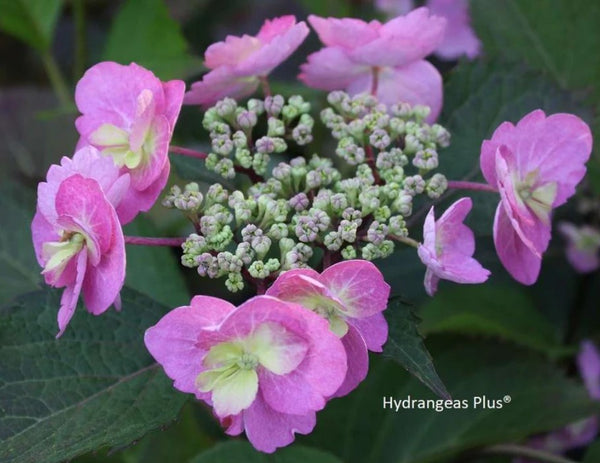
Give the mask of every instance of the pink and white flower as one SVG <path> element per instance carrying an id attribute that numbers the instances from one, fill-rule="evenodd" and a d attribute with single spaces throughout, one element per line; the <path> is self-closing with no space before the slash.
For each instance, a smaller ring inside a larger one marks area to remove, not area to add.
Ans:
<path id="1" fill-rule="evenodd" d="M 430 106 L 431 110 L 427 120 L 431 122 L 437 118 L 442 106 L 442 79 L 435 67 L 423 59 L 437 48 L 443 39 L 446 22 L 444 18 L 430 15 L 427 8 L 419 8 L 404 16 L 400 16 L 384 24 L 377 21 L 366 22 L 350 18 L 323 18 L 311 15 L 309 21 L 326 47 L 309 56 L 299 77 L 308 86 L 325 90 L 345 90 L 352 94 L 375 90 L 373 78 L 377 78 L 376 95 L 379 100 L 389 105 L 401 102 Z"/>
<path id="2" fill-rule="evenodd" d="M 31 226 L 36 257 L 43 269 L 42 273 L 47 284 L 64 289 L 58 314 L 59 337 L 63 333 L 74 313 L 81 292 L 88 312 L 97 315 L 104 313 L 113 303 L 118 310 L 120 306 L 119 294 L 123 285 L 125 274 L 125 249 L 123 236 L 116 211 L 102 189 L 98 181 L 92 178 L 87 178 L 77 173 L 64 178 L 65 168 L 55 168 L 48 173 L 48 181 L 39 184 L 37 210 Z M 109 178 L 100 174 L 101 181 Z"/>
<path id="3" fill-rule="evenodd" d="M 540 270 L 542 253 L 547 249 L 551 236 L 551 217 L 553 209 L 565 203 L 575 192 L 575 188 L 586 173 L 585 163 L 589 158 L 592 147 L 592 137 L 589 127 L 579 118 L 570 114 L 555 114 L 548 117 L 540 110 L 535 110 L 521 119 L 516 126 L 509 122 L 502 123 L 495 131 L 490 140 L 484 140 L 481 150 L 480 163 L 483 174 L 487 182 L 499 191 L 501 198 L 494 221 L 494 241 L 499 258 L 510 274 L 521 283 L 529 285 L 536 281 Z"/>
<path id="4" fill-rule="evenodd" d="M 294 16 L 288 15 L 265 21 L 263 25 L 256 36 L 244 35 L 240 37 L 228 35 L 224 42 L 218 42 L 208 47 L 205 54 L 205 64 L 211 71 L 205 75 L 202 80 L 193 84 L 191 89 L 185 96 L 185 104 L 199 104 L 207 108 L 225 97 L 242 98 L 252 94 L 257 88 L 261 79 L 267 76 L 275 68 L 289 57 L 300 45 L 309 33 L 309 29 L 303 21 L 297 23 Z"/>
<path id="5" fill-rule="evenodd" d="M 433 296 L 437 289 L 439 280 L 444 279 L 463 284 L 473 284 L 485 282 L 490 274 L 488 270 L 482 267 L 480 263 L 472 257 L 475 250 L 475 240 L 473 232 L 463 223 L 472 206 L 472 200 L 468 198 L 461 198 L 449 207 L 436 222 L 433 207 L 429 211 L 424 224 L 424 242 L 418 246 L 418 256 L 427 267 L 424 283 L 427 294 Z"/>
<path id="6" fill-rule="evenodd" d="M 580 273 L 590 273 L 600 268 L 600 231 L 596 228 L 586 225 L 578 227 L 571 223 L 566 222 L 562 222 L 557 225 L 559 231 L 567 241 L 566 252 L 567 259 L 576 271 Z"/>
<path id="7" fill-rule="evenodd" d="M 280 275 L 265 294 L 298 304 L 317 313 L 328 320 L 331 331 L 341 338 L 345 348 L 348 360 L 348 370 L 344 382 L 334 396 L 342 396 L 350 392 L 366 377 L 368 370 L 368 350 L 380 352 L 387 339 L 388 331 L 387 323 L 382 313 L 387 307 L 390 288 L 375 265 L 366 260 L 350 260 L 331 265 L 320 274 L 314 270 L 307 268 L 290 270 Z"/>
<path id="8" fill-rule="evenodd" d="M 346 355 L 341 342 L 329 329 L 326 321 L 321 317 L 294 304 L 290 304 L 269 296 L 257 296 L 236 307 L 224 300 L 207 296 L 195 296 L 189 306 L 176 308 L 145 332 L 145 342 L 149 351 L 174 381 L 174 388 L 190 393 L 212 406 L 215 414 L 227 428 L 227 434 L 237 435 L 244 431 L 252 444 L 259 450 L 269 453 L 294 441 L 294 433 L 306 434 L 312 431 L 316 421 L 316 412 L 325 406 L 326 399 L 338 389 L 346 373 Z"/>
<path id="9" fill-rule="evenodd" d="M 174 128 L 182 103 L 185 86 L 183 81 L 177 80 L 162 82 L 151 72 L 133 63 L 127 66 L 111 62 L 102 62 L 89 69 L 77 84 L 75 98 L 77 106 L 82 114 L 76 121 L 76 127 L 80 134 L 79 147 L 89 144 L 98 149 L 103 155 L 110 156 L 123 173 L 129 173 L 131 178 L 130 188 L 119 212 L 123 223 L 131 221 L 138 212 L 150 209 L 166 183 L 170 169 L 168 150 Z"/>

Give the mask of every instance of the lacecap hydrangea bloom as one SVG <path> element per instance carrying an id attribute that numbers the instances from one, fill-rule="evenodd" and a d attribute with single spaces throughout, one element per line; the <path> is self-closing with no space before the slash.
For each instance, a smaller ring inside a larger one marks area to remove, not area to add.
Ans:
<path id="1" fill-rule="evenodd" d="M 123 173 L 129 173 L 131 181 L 126 197 L 118 209 L 122 224 L 131 221 L 139 211 L 147 211 L 155 202 L 166 183 L 170 169 L 168 151 L 174 127 L 179 114 L 186 85 L 180 79 L 162 83 L 153 73 L 134 63 L 126 66 L 111 62 L 102 62 L 90 68 L 77 84 L 75 96 L 76 104 L 82 115 L 77 118 L 76 126 L 80 136 L 78 147 L 92 145 L 104 155 L 111 157 Z"/>
<path id="2" fill-rule="evenodd" d="M 510 274 L 521 283 L 529 285 L 536 281 L 540 270 L 542 253 L 547 249 L 551 236 L 551 218 L 553 209 L 565 203 L 575 192 L 575 188 L 587 172 L 585 164 L 589 158 L 592 147 L 592 135 L 586 123 L 576 116 L 569 114 L 555 114 L 547 117 L 543 111 L 535 110 L 521 119 L 516 126 L 509 122 L 502 123 L 495 131 L 490 140 L 484 140 L 481 150 L 480 165 L 486 181 L 500 193 L 501 199 L 496 212 L 494 223 L 494 241 L 499 258 Z"/>
<path id="3" fill-rule="evenodd" d="M 419 244 L 418 251 L 419 258 L 427 267 L 425 278 L 425 290 L 432 297 L 437 290 L 439 280 L 444 279 L 463 284 L 481 283 L 487 280 L 490 273 L 487 269 L 483 268 L 479 262 L 472 257 L 475 249 L 475 240 L 473 232 L 463 223 L 472 206 L 472 200 L 468 198 L 461 198 L 449 207 L 436 222 L 432 206 L 425 220 L 423 233 L 424 237 L 423 244 Z"/>
<path id="4" fill-rule="evenodd" d="M 559 231 L 566 241 L 566 257 L 569 262 L 578 273 L 590 273 L 600 268 L 600 230 L 594 227 L 587 225 L 578 227 L 571 223 L 567 222 L 562 222 L 557 225 Z"/>
<path id="5" fill-rule="evenodd" d="M 325 90 L 345 90 L 352 95 L 370 91 L 381 102 L 391 105 L 401 102 L 430 106 L 431 111 L 426 120 L 430 123 L 437 118 L 442 106 L 442 78 L 436 68 L 423 59 L 437 48 L 443 39 L 446 22 L 444 18 L 430 15 L 428 8 L 419 8 L 404 16 L 400 16 L 384 24 L 375 20 L 368 23 L 358 19 L 348 18 L 323 18 L 311 15 L 308 20 L 326 47 L 308 56 L 308 62 L 302 65 L 299 78 L 308 86 Z"/>
<path id="6" fill-rule="evenodd" d="M 63 333 L 74 313 L 81 292 L 87 309 L 95 315 L 103 314 L 113 303 L 118 310 L 120 306 L 119 293 L 123 285 L 125 273 L 125 249 L 123 236 L 116 211 L 97 180 L 77 173 L 65 176 L 67 168 L 54 166 L 48 173 L 48 181 L 39 184 L 37 210 L 32 223 L 32 234 L 36 257 L 43 269 L 42 273 L 47 284 L 64 289 L 58 314 L 59 337 Z M 111 164 L 96 163 L 97 169 L 106 168 L 96 173 L 102 182 L 114 175 Z"/>
<path id="7" fill-rule="evenodd" d="M 193 84 L 191 89 L 185 96 L 185 104 L 198 104 L 207 107 L 228 96 L 234 98 L 242 98 L 253 93 L 259 85 L 260 79 L 266 77 L 275 68 L 289 57 L 300 45 L 309 33 L 309 29 L 303 21 L 297 23 L 294 16 L 288 15 L 265 21 L 263 25 L 256 36 L 244 35 L 240 37 L 229 35 L 224 42 L 218 42 L 209 46 L 205 53 L 204 65 L 212 70 L 204 76 L 202 80 Z"/>
<path id="8" fill-rule="evenodd" d="M 373 263 L 363 260 L 348 260 L 333 265 L 325 269 L 321 274 L 310 268 L 295 269 L 282 273 L 265 293 L 283 300 L 296 303 L 319 314 L 328 320 L 331 331 L 341 338 L 345 348 L 348 360 L 348 370 L 344 382 L 335 395 L 342 396 L 354 389 L 366 377 L 368 370 L 368 350 L 380 353 L 388 335 L 388 325 L 382 313 L 386 308 L 391 287 L 384 281 L 383 276 Z"/>
<path id="9" fill-rule="evenodd" d="M 145 342 L 149 351 L 174 381 L 174 387 L 184 392 L 191 393 L 211 406 L 230 436 L 244 432 L 254 447 L 267 453 L 293 442 L 295 433 L 307 434 L 315 427 L 316 412 L 325 406 L 327 398 L 337 391 L 345 377 L 347 368 L 346 353 L 341 341 L 330 329 L 326 320 L 310 310 L 269 296 L 257 296 L 236 307 L 223 300 L 207 296 L 195 296 L 189 306 L 176 308 L 145 332 Z"/>

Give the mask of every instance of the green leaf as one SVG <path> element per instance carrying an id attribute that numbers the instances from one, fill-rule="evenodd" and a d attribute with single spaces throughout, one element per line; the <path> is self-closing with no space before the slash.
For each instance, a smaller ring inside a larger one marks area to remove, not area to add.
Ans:
<path id="1" fill-rule="evenodd" d="M 597 114 L 594 124 L 594 131 L 597 137 L 600 133 L 600 88 L 597 84 L 600 79 L 600 56 L 597 52 L 600 47 L 600 36 L 597 32 L 600 21 L 600 3 L 565 0 L 502 0 L 491 4 L 482 1 L 472 2 L 472 15 L 477 34 L 483 42 L 486 54 L 504 56 L 512 60 L 522 60 L 532 67 L 546 72 L 560 87 L 576 90 L 583 90 L 590 95 Z M 597 192 L 600 192 L 600 151 L 596 146 L 590 165 L 592 169 L 590 176 Z"/>
<path id="2" fill-rule="evenodd" d="M 454 401 L 466 401 L 467 408 L 438 411 L 422 408 L 416 403 L 412 408 L 384 409 L 384 398 L 398 400 L 433 400 L 428 406 L 443 406 L 445 401 L 436 397 L 393 363 L 374 359 L 367 379 L 348 397 L 330 402 L 325 410 L 319 414 L 317 427 L 311 435 L 297 439 L 301 443 L 330 450 L 347 463 L 377 462 L 382 463 L 426 463 L 450 460 L 465 461 L 457 455 L 488 445 L 520 441 L 532 434 L 552 430 L 597 413 L 598 405 L 590 400 L 583 386 L 565 378 L 563 373 L 543 358 L 530 352 L 495 343 L 468 340 L 456 337 L 430 337 L 427 343 L 436 361 L 436 366 Z M 474 407 L 474 397 L 484 398 L 494 402 L 495 408 L 478 406 Z"/>
<path id="3" fill-rule="evenodd" d="M 4 182 L 0 190 L 0 215 L 5 218 L 0 229 L 0 306 L 4 305 L 14 297 L 23 293 L 40 289 L 43 280 L 40 275 L 41 269 L 35 258 L 30 229 L 35 203 L 33 196 L 29 191 L 11 182 Z"/>
<path id="4" fill-rule="evenodd" d="M 54 30 L 62 5 L 62 0 L 0 0 L 0 28 L 7 33 L 16 37 L 42 52 L 50 48 Z"/>
<path id="5" fill-rule="evenodd" d="M 600 440 L 597 440 L 590 445 L 586 453 L 584 458 L 583 463 L 596 463 L 600 461 Z"/>
<path id="6" fill-rule="evenodd" d="M 0 371 L 0 460 L 9 463 L 49 463 L 58 462 L 101 447 L 126 445 L 153 429 L 173 421 L 187 397 L 172 388 L 172 382 L 146 351 L 143 340 L 144 330 L 156 322 L 167 308 L 132 290 L 123 289 L 122 294 L 123 310 L 119 313 L 111 309 L 97 318 L 79 307 L 64 335 L 58 341 L 54 337 L 57 332 L 56 315 L 60 302 L 60 291 L 42 291 L 25 295 L 0 312 L 0 330 L 2 367 Z"/>
<path id="7" fill-rule="evenodd" d="M 269 455 L 257 451 L 248 442 L 230 441 L 219 444 L 192 459 L 189 463 L 223 463 L 227 462 L 260 463 L 341 463 L 341 460 L 328 453 L 315 449 L 298 445 L 294 445 L 280 449 L 274 454 Z"/>
<path id="8" fill-rule="evenodd" d="M 389 333 L 388 340 L 384 347 L 383 355 L 395 361 L 405 368 L 439 396 L 449 399 L 450 395 L 436 372 L 432 359 L 424 344 L 423 339 L 416 328 L 420 320 L 415 316 L 410 307 L 397 298 L 390 301 L 386 313 L 389 326 Z"/>
<path id="9" fill-rule="evenodd" d="M 452 138 L 450 146 L 440 152 L 440 170 L 451 180 L 469 179 L 478 181 L 483 179 L 480 171 L 479 160 L 481 144 L 484 139 L 491 137 L 495 129 L 504 121 L 511 121 L 515 123 L 525 115 L 535 109 L 542 108 L 546 113 L 567 112 L 574 113 L 588 121 L 592 120 L 591 110 L 582 104 L 570 93 L 559 88 L 546 77 L 521 65 L 510 64 L 500 60 L 471 62 L 463 62 L 452 72 L 444 90 L 445 105 L 440 121 L 450 131 Z M 485 192 L 476 192 L 452 191 L 451 195 L 455 201 L 457 194 L 463 196 L 467 194 L 473 198 L 476 206 L 468 217 L 478 235 L 491 234 L 494 212 L 499 199 L 497 194 Z"/>
<path id="10" fill-rule="evenodd" d="M 179 248 L 176 253 L 172 248 L 151 246 L 127 245 L 126 253 L 127 259 L 126 285 L 137 290 L 170 307 L 176 307 L 188 304 L 190 299 L 190 295 L 183 278 L 180 265 L 178 260 Z M 134 221 L 124 227 L 124 233 L 128 235 L 151 236 L 158 236 L 157 227 L 147 218 L 139 215 Z"/>
<path id="11" fill-rule="evenodd" d="M 424 319 L 420 329 L 426 334 L 439 333 L 458 333 L 472 335 L 481 335 L 498 337 L 552 356 L 574 353 L 574 350 L 561 345 L 558 331 L 536 308 L 533 301 L 526 292 L 517 288 L 486 285 L 484 286 L 462 286 L 440 291 L 436 296 L 423 306 L 419 314 Z"/>
<path id="12" fill-rule="evenodd" d="M 163 0 L 127 0 L 120 9 L 109 32 L 103 58 L 124 64 L 128 64 L 133 61 L 151 70 L 161 79 L 181 78 L 193 67 L 200 63 L 187 53 L 188 46 L 181 32 L 180 27 L 170 16 L 167 8 Z"/>

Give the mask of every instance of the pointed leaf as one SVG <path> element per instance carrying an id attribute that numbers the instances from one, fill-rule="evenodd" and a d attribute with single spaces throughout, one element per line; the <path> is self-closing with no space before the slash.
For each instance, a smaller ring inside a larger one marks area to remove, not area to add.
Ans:
<path id="1" fill-rule="evenodd" d="M 0 29 L 20 39 L 40 51 L 45 51 L 50 47 L 56 22 L 62 5 L 62 0 L 0 0 Z"/>

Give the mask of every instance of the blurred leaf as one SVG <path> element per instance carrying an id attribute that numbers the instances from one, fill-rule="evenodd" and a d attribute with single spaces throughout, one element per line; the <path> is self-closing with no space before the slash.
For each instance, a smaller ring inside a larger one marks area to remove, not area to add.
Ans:
<path id="1" fill-rule="evenodd" d="M 421 400 L 432 399 L 429 406 L 444 405 L 444 399 L 438 399 L 416 380 L 389 361 L 374 359 L 367 379 L 348 397 L 330 402 L 325 410 L 319 414 L 317 427 L 311 435 L 297 438 L 301 443 L 329 450 L 347 463 L 377 462 L 382 463 L 426 463 L 449 460 L 454 455 L 456 461 L 465 461 L 456 455 L 490 444 L 519 441 L 532 434 L 555 429 L 595 413 L 599 406 L 591 401 L 581 385 L 565 378 L 562 372 L 539 356 L 504 344 L 471 341 L 455 337 L 429 337 L 428 346 L 436 362 L 436 366 L 454 400 L 467 401 L 468 409 L 446 409 L 439 412 L 414 406 L 410 409 L 401 408 L 398 412 L 382 406 L 384 398 Z M 500 402 L 503 408 L 473 407 L 474 396 Z"/>
<path id="2" fill-rule="evenodd" d="M 562 88 L 589 90 L 597 115 L 594 123 L 596 135 L 600 134 L 600 64 L 600 35 L 597 28 L 600 23 L 600 3 L 565 0 L 503 0 L 492 3 L 480 1 L 471 2 L 474 25 L 488 55 L 502 55 L 512 60 L 519 59 L 524 61 L 533 68 L 544 71 Z M 600 192 L 600 151 L 596 146 L 590 175 L 597 192 Z"/>
<path id="3" fill-rule="evenodd" d="M 577 350 L 566 348 L 560 344 L 558 332 L 536 308 L 531 298 L 522 290 L 513 287 L 475 286 L 467 285 L 440 291 L 436 296 L 423 306 L 419 314 L 424 319 L 421 328 L 424 334 L 447 332 L 474 335 L 495 336 L 541 352 L 551 356 L 572 353 Z"/>
<path id="4" fill-rule="evenodd" d="M 307 447 L 296 445 L 280 449 L 274 454 L 269 455 L 257 451 L 248 442 L 232 441 L 228 441 L 220 444 L 192 459 L 190 463 L 279 463 L 342 463 L 337 457 L 325 452 Z"/>
<path id="5" fill-rule="evenodd" d="M 80 306 L 64 335 L 59 340 L 53 339 L 57 331 L 56 315 L 60 302 L 60 291 L 42 291 L 25 295 L 0 312 L 0 356 L 3 360 L 0 372 L 0 460 L 4 462 L 35 463 L 49 463 L 58 462 L 101 447 L 126 445 L 153 429 L 172 422 L 187 397 L 172 388 L 172 382 L 146 351 L 143 340 L 144 330 L 157 321 L 166 310 L 163 306 L 132 290 L 124 289 L 122 293 L 123 309 L 121 313 L 111 310 L 96 318 Z"/>
<path id="6" fill-rule="evenodd" d="M 193 67 L 198 67 L 200 62 L 187 53 L 188 46 L 179 26 L 170 16 L 167 8 L 163 0 L 127 0 L 120 9 L 109 32 L 103 58 L 124 64 L 128 64 L 133 61 L 151 70 L 161 79 L 181 78 Z"/>
<path id="7" fill-rule="evenodd" d="M 54 30 L 62 4 L 62 0 L 0 0 L 0 29 L 16 37 L 42 52 L 50 48 Z"/>
<path id="8" fill-rule="evenodd" d="M 390 301 L 386 313 L 389 326 L 389 335 L 388 340 L 384 347 L 383 355 L 395 361 L 405 368 L 439 396 L 446 398 L 451 397 L 436 371 L 432 359 L 424 344 L 423 339 L 417 329 L 417 325 L 420 320 L 415 316 L 410 307 L 397 298 Z"/>
<path id="9" fill-rule="evenodd" d="M 127 262 L 126 285 L 149 296 L 155 300 L 170 307 L 176 307 L 190 303 L 190 295 L 182 277 L 180 265 L 173 249 L 166 247 L 131 245 L 126 245 Z M 124 227 L 124 234 L 128 235 L 151 236 L 158 236 L 158 230 L 148 218 L 140 215 L 131 223 Z"/>
<path id="10" fill-rule="evenodd" d="M 464 179 L 482 180 L 479 164 L 480 147 L 483 140 L 490 137 L 498 126 L 505 121 L 517 122 L 526 114 L 540 107 L 548 114 L 559 112 L 570 112 L 576 114 L 589 122 L 593 119 L 591 110 L 582 104 L 570 93 L 560 89 L 547 78 L 540 74 L 526 69 L 522 66 L 507 63 L 501 60 L 488 61 L 480 61 L 472 63 L 463 62 L 452 72 L 444 90 L 445 105 L 440 121 L 450 131 L 452 138 L 450 146 L 440 152 L 440 169 L 449 179 L 456 180 Z M 491 234 L 491 226 L 499 195 L 485 192 L 454 192 L 450 193 L 455 200 L 456 195 L 473 197 L 475 206 L 469 218 L 477 235 Z"/>
<path id="11" fill-rule="evenodd" d="M 586 453 L 585 454 L 585 459 L 584 457 L 583 463 L 596 463 L 600 462 L 600 440 L 597 440 L 590 445 Z"/>
<path id="12" fill-rule="evenodd" d="M 170 157 L 172 165 L 175 169 L 176 174 L 184 180 L 210 185 L 214 183 L 219 183 L 224 187 L 230 190 L 235 190 L 236 187 L 233 181 L 225 179 L 220 175 L 212 171 L 207 170 L 204 165 L 204 161 L 180 155 L 171 155 Z M 236 179 L 244 176 L 237 174 Z"/>
<path id="13" fill-rule="evenodd" d="M 0 231 L 0 306 L 4 305 L 14 297 L 23 293 L 39 289 L 42 281 L 40 274 L 41 270 L 36 260 L 33 248 L 30 227 L 35 208 L 35 200 L 29 191 L 11 182 L 4 182 L 0 188 L 0 214 L 4 219 Z"/>
<path id="14" fill-rule="evenodd" d="M 330 16 L 337 17 L 345 17 L 350 16 L 351 8 L 351 2 L 344 0 L 330 0 L 326 1 L 318 0 L 300 0 L 300 4 L 304 7 L 306 11 L 312 14 L 326 17 Z"/>

